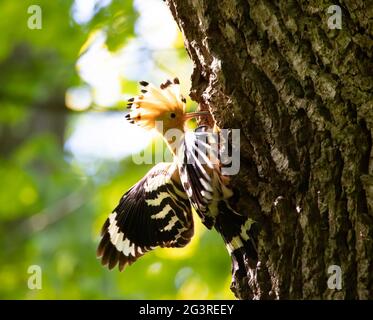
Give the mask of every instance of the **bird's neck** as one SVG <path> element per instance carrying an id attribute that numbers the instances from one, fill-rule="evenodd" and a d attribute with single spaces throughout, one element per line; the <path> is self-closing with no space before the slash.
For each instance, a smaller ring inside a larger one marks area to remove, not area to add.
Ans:
<path id="1" fill-rule="evenodd" d="M 168 148 L 174 157 L 178 155 L 184 139 L 184 132 L 180 131 L 180 134 L 176 135 L 177 136 L 168 137 L 162 136 Z"/>

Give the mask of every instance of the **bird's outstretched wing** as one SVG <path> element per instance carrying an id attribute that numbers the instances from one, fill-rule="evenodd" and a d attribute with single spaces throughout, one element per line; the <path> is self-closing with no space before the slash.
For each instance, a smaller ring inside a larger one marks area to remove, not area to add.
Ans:
<path id="1" fill-rule="evenodd" d="M 189 242 L 194 233 L 194 229 L 190 203 L 186 194 L 181 185 L 177 165 L 173 163 L 159 163 L 154 167 L 122 197 L 118 205 L 107 219 L 102 229 L 102 239 L 96 252 L 103 265 L 107 265 L 110 270 L 118 264 L 121 271 L 147 252 L 157 247 L 183 247 Z"/>

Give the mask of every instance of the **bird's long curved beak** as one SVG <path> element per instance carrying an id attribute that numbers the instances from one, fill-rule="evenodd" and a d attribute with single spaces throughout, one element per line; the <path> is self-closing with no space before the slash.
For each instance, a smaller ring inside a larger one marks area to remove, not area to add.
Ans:
<path id="1" fill-rule="evenodd" d="M 201 111 L 197 112 L 193 112 L 187 113 L 184 115 L 184 119 L 187 120 L 193 118 L 195 118 L 201 116 L 208 115 L 211 113 L 208 111 Z"/>

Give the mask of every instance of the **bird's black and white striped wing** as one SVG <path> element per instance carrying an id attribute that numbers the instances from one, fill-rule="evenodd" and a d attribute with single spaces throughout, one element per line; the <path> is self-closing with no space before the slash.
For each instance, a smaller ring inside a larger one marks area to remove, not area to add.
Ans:
<path id="1" fill-rule="evenodd" d="M 221 168 L 230 164 L 228 161 L 221 162 L 221 151 L 225 151 L 225 148 L 232 148 L 231 141 L 222 136 L 209 131 L 207 127 L 199 127 L 193 132 L 187 132 L 184 137 L 178 158 L 183 160 L 179 164 L 180 179 L 193 207 L 207 228 L 214 227 L 222 235 L 228 251 L 231 256 L 233 269 L 236 272 L 246 275 L 246 265 L 255 266 L 258 258 L 256 246 L 257 230 L 253 220 L 246 215 L 239 214 L 230 204 L 230 200 L 234 200 L 237 196 L 232 189 L 228 177 L 224 177 L 221 173 Z"/>
<path id="2" fill-rule="evenodd" d="M 209 206 L 213 200 L 214 196 L 214 159 L 216 159 L 216 150 L 213 150 L 212 143 L 212 133 L 207 131 L 207 127 L 198 127 L 194 132 L 186 132 L 178 153 L 180 177 L 183 187 L 187 194 L 193 207 L 202 220 L 203 223 L 210 229 L 214 223 L 214 219 L 209 214 Z"/>
<path id="3" fill-rule="evenodd" d="M 103 265 L 108 265 L 110 270 L 118 263 L 120 271 L 127 265 L 131 264 L 147 252 L 157 247 L 183 247 L 189 242 L 194 233 L 194 229 L 190 203 L 186 194 L 181 185 L 177 165 L 173 163 L 160 163 L 148 172 L 146 176 L 135 185 L 123 196 L 118 205 L 106 221 L 102 229 L 102 238 L 97 251 Z"/>

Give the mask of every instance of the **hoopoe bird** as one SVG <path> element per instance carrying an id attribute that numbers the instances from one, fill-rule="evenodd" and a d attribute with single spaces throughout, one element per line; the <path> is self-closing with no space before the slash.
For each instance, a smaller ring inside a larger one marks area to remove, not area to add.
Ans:
<path id="1" fill-rule="evenodd" d="M 129 100 L 127 118 L 129 122 L 150 130 L 155 129 L 162 135 L 173 155 L 173 161 L 158 163 L 137 183 L 125 193 L 102 227 L 100 243 L 97 250 L 97 255 L 101 260 L 102 264 L 111 269 L 118 265 L 120 272 L 147 252 L 158 247 L 183 247 L 189 243 L 194 233 L 194 225 L 192 213 L 192 207 L 208 229 L 214 227 L 222 236 L 232 260 L 232 271 L 244 274 L 248 272 L 248 262 L 252 268 L 257 263 L 256 239 L 252 233 L 254 221 L 244 215 L 239 214 L 233 207 L 236 196 L 231 186 L 229 177 L 222 174 L 221 169 L 223 165 L 211 151 L 212 144 L 217 143 L 219 148 L 223 142 L 217 142 L 216 135 L 220 129 L 216 126 L 212 128 L 202 126 L 193 131 L 187 129 L 186 123 L 189 119 L 207 115 L 209 112 L 196 112 L 186 113 L 186 101 L 180 92 L 179 81 L 176 77 L 173 81 L 169 80 L 157 87 L 144 81 L 140 82 L 142 87 L 141 94 Z M 169 130 L 179 130 L 181 137 L 177 142 L 166 135 Z"/>

